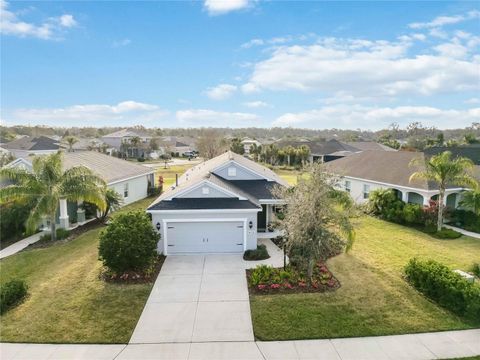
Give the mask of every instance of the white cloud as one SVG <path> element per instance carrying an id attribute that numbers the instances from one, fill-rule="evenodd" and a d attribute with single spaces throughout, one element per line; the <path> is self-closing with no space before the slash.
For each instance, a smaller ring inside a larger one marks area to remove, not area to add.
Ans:
<path id="1" fill-rule="evenodd" d="M 390 123 L 395 122 L 403 126 L 414 121 L 419 121 L 428 126 L 434 126 L 440 128 L 456 128 L 470 125 L 473 121 L 477 121 L 480 115 L 480 108 L 474 108 L 466 110 L 459 110 L 451 109 L 445 110 L 437 108 L 424 106 L 375 107 L 358 105 L 343 105 L 328 106 L 318 109 L 297 113 L 287 113 L 280 116 L 274 121 L 273 126 L 289 127 L 324 128 L 353 128 L 372 129 L 372 130 L 384 128 Z"/>
<path id="2" fill-rule="evenodd" d="M 120 47 L 129 46 L 127 45 L 131 44 L 131 40 L 127 38 L 125 38 L 123 39 L 114 41 L 112 44 L 112 47 L 116 48 Z"/>
<path id="3" fill-rule="evenodd" d="M 251 5 L 251 1 L 247 0 L 204 0 L 204 6 L 210 15 L 218 15 L 225 14 L 229 12 L 235 11 L 247 8 Z"/>
<path id="4" fill-rule="evenodd" d="M 1 14 L 0 19 L 0 33 L 8 35 L 23 37 L 33 37 L 46 40 L 55 39 L 59 39 L 62 32 L 66 29 L 71 28 L 77 25 L 77 22 L 71 14 L 64 14 L 58 17 L 50 17 L 40 24 L 36 24 L 25 22 L 19 19 L 18 15 L 8 9 L 8 3 L 4 0 L 0 0 L 0 10 Z"/>
<path id="5" fill-rule="evenodd" d="M 480 18 L 480 11 L 473 10 L 463 15 L 447 16 L 440 16 L 429 22 L 418 22 L 409 24 L 408 26 L 413 29 L 437 28 L 466 21 Z"/>
<path id="6" fill-rule="evenodd" d="M 435 50 L 442 56 L 452 58 L 463 58 L 467 55 L 468 51 L 468 49 L 464 46 L 460 44 L 456 43 L 445 43 L 434 47 Z"/>
<path id="7" fill-rule="evenodd" d="M 257 124 L 259 119 L 258 115 L 252 113 L 232 112 L 225 112 L 206 109 L 188 109 L 184 110 L 180 110 L 176 112 L 176 118 L 180 126 L 198 127 L 211 126 L 234 127 L 251 126 Z"/>
<path id="8" fill-rule="evenodd" d="M 260 39 L 253 39 L 241 45 L 241 48 L 247 49 L 256 46 L 260 46 L 264 44 L 264 40 Z"/>
<path id="9" fill-rule="evenodd" d="M 76 126 L 89 124 L 90 125 L 99 125 L 95 122 L 115 121 L 116 124 L 120 124 L 125 121 L 129 122 L 134 121 L 141 121 L 146 122 L 156 120 L 168 114 L 158 106 L 134 101 L 124 101 L 115 105 L 95 104 L 75 105 L 62 108 L 44 108 L 22 109 L 14 110 L 9 117 L 9 123 L 21 123 L 44 124 L 60 126 L 74 125 Z"/>
<path id="10" fill-rule="evenodd" d="M 480 104 L 480 98 L 471 98 L 469 99 L 464 101 L 464 103 L 469 104 Z"/>
<path id="11" fill-rule="evenodd" d="M 440 46 L 437 50 L 441 55 L 424 55 L 408 56 L 408 50 L 412 43 L 404 42 L 374 41 L 358 39 L 343 39 L 329 38 L 312 45 L 296 45 L 279 47 L 266 59 L 255 64 L 253 71 L 246 83 L 242 85 L 242 91 L 246 93 L 258 92 L 263 89 L 278 90 L 319 91 L 325 93 L 341 92 L 346 95 L 365 96 L 396 96 L 402 94 L 413 94 L 430 95 L 438 93 L 447 93 L 479 89 L 478 72 L 478 60 L 474 58 L 467 60 L 461 60 L 456 58 L 465 55 L 460 46 Z"/>
<path id="12" fill-rule="evenodd" d="M 260 108 L 269 107 L 271 106 L 267 103 L 263 101 L 253 101 L 249 102 L 246 102 L 242 104 L 245 106 L 251 108 Z"/>
<path id="13" fill-rule="evenodd" d="M 216 86 L 209 88 L 205 91 L 205 94 L 210 98 L 214 100 L 224 100 L 232 96 L 237 90 L 237 86 L 229 84 L 220 84 Z"/>

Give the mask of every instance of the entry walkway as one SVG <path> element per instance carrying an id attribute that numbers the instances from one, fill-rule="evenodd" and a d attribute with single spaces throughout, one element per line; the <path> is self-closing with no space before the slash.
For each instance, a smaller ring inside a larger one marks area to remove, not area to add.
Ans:
<path id="1" fill-rule="evenodd" d="M 30 245 L 40 240 L 40 237 L 46 233 L 42 231 L 33 235 L 18 241 L 7 247 L 1 250 L 0 251 L 0 259 L 10 256 L 24 249 Z"/>
<path id="2" fill-rule="evenodd" d="M 421 360 L 458 358 L 480 355 L 480 329 L 470 330 L 404 335 L 338 339 L 271 342 L 214 342 L 192 343 L 139 344 L 117 345 L 66 345 L 44 344 L 0 344 L 0 359 L 5 360 L 50 360 L 54 359 L 65 360 L 69 359 L 88 360 L 140 360 L 144 359 L 171 360 L 196 360 L 200 359 L 211 360 L 395 360 Z"/>
<path id="3" fill-rule="evenodd" d="M 473 232 L 460 228 L 445 224 L 444 223 L 444 227 L 454 230 L 461 233 L 461 234 L 474 238 L 480 239 L 480 234 L 478 233 Z"/>

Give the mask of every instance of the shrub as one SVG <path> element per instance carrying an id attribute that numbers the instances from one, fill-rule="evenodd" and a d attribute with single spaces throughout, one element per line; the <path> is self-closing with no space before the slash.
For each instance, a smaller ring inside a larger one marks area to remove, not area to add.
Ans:
<path id="1" fill-rule="evenodd" d="M 138 157 L 137 160 L 139 162 L 145 162 L 145 158 L 141 157 Z"/>
<path id="2" fill-rule="evenodd" d="M 461 316 L 478 320 L 480 320 L 480 288 L 475 284 L 468 281 L 442 264 L 432 260 L 426 261 L 421 261 L 414 258 L 410 260 L 405 269 L 406 277 L 410 284 L 426 296 L 435 301 L 440 305 Z"/>
<path id="3" fill-rule="evenodd" d="M 66 229 L 62 228 L 58 228 L 57 230 L 56 228 L 56 238 L 57 240 L 61 240 L 66 238 L 70 235 L 70 231 Z M 40 241 L 42 242 L 46 242 L 51 240 L 51 238 L 50 233 L 46 233 L 40 237 Z"/>
<path id="4" fill-rule="evenodd" d="M 245 260 L 262 260 L 267 259 L 270 257 L 267 250 L 265 245 L 262 244 L 257 246 L 257 249 L 251 250 L 246 250 L 243 256 L 244 261 Z"/>
<path id="5" fill-rule="evenodd" d="M 431 234 L 433 236 L 439 239 L 456 239 L 462 236 L 462 234 L 454 230 L 447 228 L 442 228 L 442 230 L 441 231 L 437 231 Z"/>
<path id="6" fill-rule="evenodd" d="M 451 213 L 450 220 L 454 225 L 461 227 L 469 231 L 480 233 L 480 217 L 473 212 L 468 210 L 456 209 Z"/>
<path id="7" fill-rule="evenodd" d="M 106 229 L 102 231 L 100 235 L 99 252 L 99 258 L 105 266 L 115 273 L 123 273 L 127 271 L 141 271 L 147 269 L 154 261 L 156 254 L 156 249 L 159 238 L 159 234 L 155 231 L 147 214 L 141 211 L 132 211 L 125 213 L 119 214 L 113 218 L 111 222 Z"/>
<path id="8" fill-rule="evenodd" d="M 1 214 L 0 219 L 0 232 L 2 236 L 2 241 L 6 242 L 7 240 L 19 238 L 23 236 L 26 229 L 25 224 L 27 220 L 32 208 L 31 204 L 27 203 L 11 202 L 13 203 L 0 204 L 0 211 Z"/>
<path id="9" fill-rule="evenodd" d="M 398 198 L 392 189 L 377 189 L 379 190 L 372 191 L 369 197 L 367 210 L 374 215 L 389 221 L 399 222 L 403 221 L 402 211 L 405 205 L 405 203 Z"/>
<path id="10" fill-rule="evenodd" d="M 22 301 L 26 297 L 27 293 L 27 287 L 26 283 L 22 280 L 12 280 L 0 286 L 0 313 L 2 314 Z"/>
<path id="11" fill-rule="evenodd" d="M 416 224 L 420 225 L 421 223 L 422 225 L 426 222 L 424 220 L 422 206 L 417 204 L 406 204 L 403 209 L 403 218 L 406 223 L 411 224 Z"/>

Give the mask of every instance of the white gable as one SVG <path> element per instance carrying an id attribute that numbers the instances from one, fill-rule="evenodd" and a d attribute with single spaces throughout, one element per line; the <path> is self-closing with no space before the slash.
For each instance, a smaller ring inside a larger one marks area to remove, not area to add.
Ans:
<path id="1" fill-rule="evenodd" d="M 185 189 L 179 193 L 172 196 L 171 198 L 238 198 L 243 199 L 243 197 L 208 181 L 207 180 L 197 183 Z"/>

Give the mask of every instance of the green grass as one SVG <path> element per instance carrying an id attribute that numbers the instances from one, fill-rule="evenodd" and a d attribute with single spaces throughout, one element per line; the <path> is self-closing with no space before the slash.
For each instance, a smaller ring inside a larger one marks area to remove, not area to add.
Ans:
<path id="1" fill-rule="evenodd" d="M 198 163 L 192 163 L 192 164 L 168 166 L 165 170 L 163 166 L 157 168 L 156 172 L 156 176 L 157 180 L 159 175 L 163 176 L 164 180 L 164 189 L 168 189 L 167 188 L 175 183 L 175 174 L 178 174 L 179 177 L 187 170 L 193 166 L 197 164 Z"/>
<path id="2" fill-rule="evenodd" d="M 298 181 L 298 178 L 301 177 L 305 176 L 305 173 L 301 171 L 293 169 L 284 169 L 286 168 L 280 169 L 277 168 L 273 170 L 277 173 L 277 174 L 291 185 L 296 185 Z"/>
<path id="3" fill-rule="evenodd" d="M 407 284 L 402 277 L 403 267 L 411 257 L 430 258 L 435 259 L 454 268 L 469 269 L 474 261 L 478 261 L 480 254 L 480 240 L 466 237 L 453 240 L 439 240 L 419 231 L 369 217 L 363 217 L 358 220 L 357 239 L 350 254 L 343 254 L 328 261 L 329 268 L 340 281 L 342 286 L 337 292 L 318 294 L 265 295 L 251 297 L 251 309 L 255 335 L 262 340 L 278 340 L 381 335 L 459 329 L 478 327 L 480 323 L 468 322 L 439 307 L 422 296 Z"/>
<path id="4" fill-rule="evenodd" d="M 101 263 L 98 259 L 98 236 L 100 229 L 94 229 L 67 243 L 51 245 L 51 247 L 24 251 L 0 261 L 0 284 L 14 278 L 25 280 L 29 287 L 29 296 L 22 304 L 1 316 L 1 326 L 0 341 L 6 342 L 94 343 L 127 343 L 130 337 L 141 313 L 152 286 L 151 284 L 131 285 L 108 284 L 99 279 Z M 127 206 L 114 213 L 137 209 L 144 209 L 153 199 L 148 198 Z"/>

